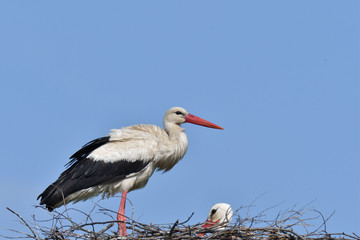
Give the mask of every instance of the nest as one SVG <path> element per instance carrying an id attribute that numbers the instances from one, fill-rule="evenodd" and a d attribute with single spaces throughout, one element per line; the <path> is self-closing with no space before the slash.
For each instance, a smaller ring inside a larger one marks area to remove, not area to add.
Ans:
<path id="1" fill-rule="evenodd" d="M 293 209 L 280 212 L 271 220 L 267 220 L 267 211 L 272 208 L 269 208 L 252 217 L 248 215 L 251 206 L 238 208 L 234 214 L 233 223 L 225 226 L 218 225 L 207 229 L 201 229 L 202 223 L 198 223 L 193 225 L 188 224 L 194 213 L 189 216 L 189 218 L 184 221 L 177 220 L 176 222 L 167 224 L 147 224 L 136 221 L 131 217 L 128 217 L 127 226 L 128 237 L 122 237 L 117 235 L 117 228 L 116 213 L 108 209 L 102 207 L 96 203 L 91 211 L 86 213 L 74 208 L 67 208 L 62 212 L 56 211 L 49 213 L 49 218 L 40 220 L 33 216 L 32 221 L 27 221 L 16 212 L 9 208 L 6 208 L 15 215 L 21 224 L 25 226 L 26 231 L 22 231 L 14 229 L 7 229 L 17 236 L 0 236 L 6 238 L 21 238 L 43 240 L 88 239 L 100 240 L 131 239 L 225 239 L 268 240 L 287 239 L 292 240 L 339 239 L 360 240 L 360 236 L 354 233 L 349 234 L 343 233 L 328 233 L 326 227 L 326 223 L 333 214 L 326 218 L 317 210 L 307 208 Z M 73 220 L 72 215 L 80 215 L 82 219 L 78 221 Z M 104 219 L 105 217 L 106 221 L 94 221 L 94 219 Z M 197 233 L 207 233 L 203 236 L 198 236 Z M 317 227 L 313 222 L 319 223 L 319 219 L 321 224 Z M 45 208 L 38 206 L 37 207 L 42 208 L 47 212 Z M 103 216 L 99 218 L 99 214 Z"/>

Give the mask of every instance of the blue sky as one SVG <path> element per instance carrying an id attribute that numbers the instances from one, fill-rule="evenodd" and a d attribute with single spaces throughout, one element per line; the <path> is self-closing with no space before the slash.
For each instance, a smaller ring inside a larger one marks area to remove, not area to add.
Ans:
<path id="1" fill-rule="evenodd" d="M 6 233 L 5 228 L 17 228 L 16 218 L 4 209 L 10 207 L 29 220 L 33 214 L 40 217 L 47 214 L 35 208 L 37 195 L 58 177 L 71 155 L 89 140 L 106 135 L 110 129 L 141 123 L 162 125 L 163 115 L 168 108 L 181 105 L 191 113 L 224 127 L 224 132 L 185 123 L 189 140 L 189 150 L 183 159 L 167 174 L 155 173 L 145 188 L 127 194 L 135 208 L 134 218 L 145 223 L 165 223 L 185 220 L 193 212 L 192 224 L 203 221 L 212 205 L 218 202 L 227 202 L 235 208 L 248 205 L 256 199 L 252 214 L 281 203 L 270 216 L 276 216 L 277 211 L 308 204 L 327 216 L 336 211 L 327 224 L 328 232 L 357 232 L 360 224 L 359 162 L 360 156 L 359 96 L 360 62 L 360 5 L 358 1 L 80 1 L 1 1 L 0 6 L 0 80 L 1 133 L 0 206 L 0 234 Z M 100 202 L 107 207 L 117 211 L 120 198 L 113 198 Z M 93 206 L 93 201 L 73 205 L 85 211 Z"/>

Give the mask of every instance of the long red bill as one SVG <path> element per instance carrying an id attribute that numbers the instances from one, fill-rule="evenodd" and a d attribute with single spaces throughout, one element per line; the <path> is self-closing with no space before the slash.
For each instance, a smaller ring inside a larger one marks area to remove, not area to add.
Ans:
<path id="1" fill-rule="evenodd" d="M 211 219 L 207 219 L 203 225 L 202 224 L 202 228 L 209 228 L 215 226 L 220 220 L 220 219 L 216 221 L 212 221 Z M 198 233 L 197 236 L 203 236 L 207 233 Z"/>
<path id="2" fill-rule="evenodd" d="M 223 128 L 219 126 L 208 121 L 194 115 L 190 114 L 188 114 L 185 118 L 185 122 L 191 123 L 207 127 L 212 128 L 218 129 L 222 129 L 223 131 Z"/>

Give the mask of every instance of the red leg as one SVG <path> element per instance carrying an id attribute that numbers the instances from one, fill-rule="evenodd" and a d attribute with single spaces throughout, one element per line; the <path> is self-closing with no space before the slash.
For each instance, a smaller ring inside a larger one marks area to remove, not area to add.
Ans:
<path id="1" fill-rule="evenodd" d="M 125 214 L 125 207 L 127 191 L 123 191 L 125 192 L 122 192 L 122 196 L 120 205 L 119 210 L 117 216 L 118 223 L 119 233 L 120 236 L 127 236 L 126 225 L 126 219 L 127 221 Z"/>

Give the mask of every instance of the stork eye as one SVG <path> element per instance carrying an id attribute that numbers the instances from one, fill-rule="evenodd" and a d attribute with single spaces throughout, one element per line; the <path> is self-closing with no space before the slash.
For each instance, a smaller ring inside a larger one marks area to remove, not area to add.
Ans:
<path id="1" fill-rule="evenodd" d="M 178 111 L 174 113 L 178 114 L 176 115 L 184 115 L 182 112 Z"/>
<path id="2" fill-rule="evenodd" d="M 211 217 L 212 216 L 216 213 L 217 209 L 212 209 L 211 213 Z"/>

